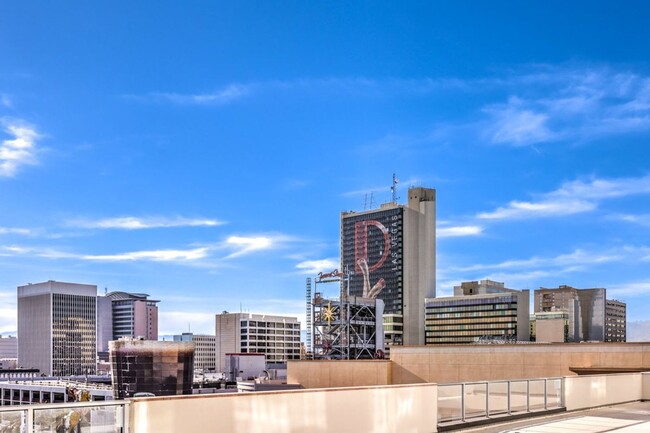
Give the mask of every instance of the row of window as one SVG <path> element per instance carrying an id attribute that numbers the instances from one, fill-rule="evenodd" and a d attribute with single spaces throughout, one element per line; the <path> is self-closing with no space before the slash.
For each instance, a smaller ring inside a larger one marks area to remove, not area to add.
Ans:
<path id="1" fill-rule="evenodd" d="M 516 328 L 516 323 L 477 323 L 479 324 L 456 325 L 447 325 L 449 326 L 442 325 L 430 326 L 426 326 L 426 331 L 441 331 L 468 330 L 474 330 L 493 329 Z"/>

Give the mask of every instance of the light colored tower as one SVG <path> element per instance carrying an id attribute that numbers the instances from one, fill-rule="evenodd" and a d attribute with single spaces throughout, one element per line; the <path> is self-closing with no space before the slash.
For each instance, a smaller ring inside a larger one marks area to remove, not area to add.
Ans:
<path id="1" fill-rule="evenodd" d="M 18 338 L 18 364 L 26 368 L 37 368 L 46 375 L 64 376 L 71 375 L 94 374 L 96 370 L 96 321 L 97 287 L 92 285 L 59 282 L 51 280 L 43 283 L 25 285 L 17 288 Z"/>

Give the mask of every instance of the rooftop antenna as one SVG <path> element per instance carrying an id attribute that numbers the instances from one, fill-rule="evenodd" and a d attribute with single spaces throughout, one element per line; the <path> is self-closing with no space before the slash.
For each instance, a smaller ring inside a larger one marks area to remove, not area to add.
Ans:
<path id="1" fill-rule="evenodd" d="M 107 290 L 108 290 L 106 286 L 105 288 L 105 295 L 107 295 Z"/>
<path id="2" fill-rule="evenodd" d="M 391 190 L 392 198 L 392 202 L 396 203 L 399 198 L 398 196 L 397 198 L 396 186 L 399 182 L 399 180 L 397 178 L 395 173 L 393 173 L 392 180 Z"/>
<path id="3" fill-rule="evenodd" d="M 364 211 L 375 208 L 374 207 L 374 192 L 371 191 L 370 194 L 366 193 L 364 197 Z"/>

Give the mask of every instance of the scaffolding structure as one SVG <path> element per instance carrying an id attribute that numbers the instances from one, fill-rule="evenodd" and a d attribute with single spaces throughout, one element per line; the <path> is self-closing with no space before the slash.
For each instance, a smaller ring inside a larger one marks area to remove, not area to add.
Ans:
<path id="1" fill-rule="evenodd" d="M 308 277 L 306 280 L 306 348 L 306 359 L 311 359 L 313 358 L 312 319 L 313 312 L 312 301 L 312 279 Z"/>
<path id="2" fill-rule="evenodd" d="M 326 274 L 320 273 L 314 281 L 314 296 L 312 304 L 313 359 L 365 359 L 384 358 L 383 303 L 380 299 L 371 299 L 354 296 L 348 294 L 349 273 L 343 273 L 336 270 Z M 339 284 L 341 295 L 337 298 L 323 298 L 319 284 Z"/>

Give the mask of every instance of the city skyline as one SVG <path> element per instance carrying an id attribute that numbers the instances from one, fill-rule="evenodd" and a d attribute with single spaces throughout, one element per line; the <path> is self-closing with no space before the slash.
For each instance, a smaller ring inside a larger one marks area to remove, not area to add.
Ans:
<path id="1" fill-rule="evenodd" d="M 10 1 L 0 16 L 0 239 L 0 333 L 16 332 L 16 287 L 51 280 L 98 285 L 99 290 L 147 293 L 160 302 L 159 334 L 214 333 L 214 316 L 224 310 L 297 316 L 304 326 L 305 278 L 340 267 L 340 212 L 373 208 L 391 200 L 391 175 L 397 173 L 399 203 L 405 204 L 408 186 L 437 189 L 437 296 L 449 296 L 461 281 L 490 279 L 519 290 L 562 286 L 606 288 L 608 298 L 626 301 L 629 323 L 649 319 L 650 295 L 650 72 L 645 41 L 650 34 L 644 18 L 650 6 L 641 1 L 615 5 L 603 1 L 514 5 L 507 2 L 436 4 L 208 4 L 199 6 L 162 2 L 156 5 L 104 2 L 61 6 Z"/>

